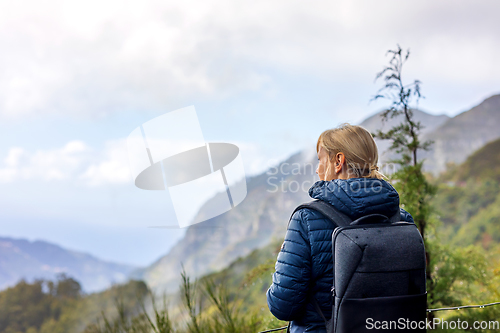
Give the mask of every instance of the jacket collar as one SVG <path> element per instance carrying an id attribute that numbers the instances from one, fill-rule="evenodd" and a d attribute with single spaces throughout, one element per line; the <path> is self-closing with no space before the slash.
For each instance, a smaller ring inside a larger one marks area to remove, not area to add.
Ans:
<path id="1" fill-rule="evenodd" d="M 352 178 L 348 179 L 337 179 L 329 181 L 316 181 L 309 190 L 310 197 L 322 200 L 332 205 L 341 212 L 347 215 L 354 220 L 364 215 L 377 213 L 392 217 L 399 209 L 399 195 L 393 186 L 383 179 L 371 178 Z"/>

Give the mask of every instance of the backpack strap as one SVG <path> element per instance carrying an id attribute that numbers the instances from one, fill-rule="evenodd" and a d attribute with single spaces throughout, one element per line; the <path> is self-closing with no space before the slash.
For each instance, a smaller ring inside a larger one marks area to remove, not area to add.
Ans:
<path id="1" fill-rule="evenodd" d="M 295 212 L 303 208 L 307 208 L 312 209 L 319 212 L 335 225 L 342 227 L 349 225 L 353 221 L 345 214 L 340 212 L 331 205 L 321 200 L 317 199 L 310 202 L 299 205 L 295 209 L 290 216 L 290 220 Z M 398 222 L 401 220 L 399 206 L 397 211 L 392 217 L 388 217 L 391 223 Z"/>
<path id="2" fill-rule="evenodd" d="M 295 208 L 289 219 L 294 215 L 295 212 L 303 208 L 308 208 L 319 212 L 323 215 L 336 226 L 344 227 L 348 225 L 353 221 L 348 216 L 342 213 L 337 210 L 331 205 L 321 200 L 317 199 L 310 202 L 302 204 Z"/>

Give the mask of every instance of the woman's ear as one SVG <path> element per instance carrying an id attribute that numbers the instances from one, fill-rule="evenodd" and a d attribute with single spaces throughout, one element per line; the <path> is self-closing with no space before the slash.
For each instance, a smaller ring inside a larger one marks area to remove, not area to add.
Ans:
<path id="1" fill-rule="evenodd" d="M 337 153 L 335 157 L 335 170 L 337 173 L 340 172 L 342 166 L 345 160 L 345 157 L 343 153 Z M 339 169 L 338 171 L 336 170 Z"/>

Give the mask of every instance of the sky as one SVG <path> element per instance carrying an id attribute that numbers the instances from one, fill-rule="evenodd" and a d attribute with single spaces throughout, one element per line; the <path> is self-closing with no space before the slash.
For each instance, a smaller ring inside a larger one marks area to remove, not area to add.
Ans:
<path id="1" fill-rule="evenodd" d="M 228 142 L 238 146 L 247 176 L 259 173 L 298 150 L 315 148 L 315 141 L 322 131 L 344 122 L 356 124 L 387 106 L 387 101 L 369 102 L 383 83 L 373 79 L 388 61 L 387 50 L 400 46 L 411 51 L 404 69 L 405 84 L 420 79 L 424 97 L 417 106 L 428 113 L 454 116 L 469 109 L 491 95 L 500 93 L 500 22 L 498 18 L 500 3 L 496 1 L 295 1 L 111 1 L 5 0 L 0 2 L 0 182 L 0 236 L 46 240 L 70 249 L 89 253 L 105 260 L 143 266 L 153 263 L 183 236 L 185 229 L 150 227 L 171 224 L 175 216 L 168 194 L 134 188 L 127 158 L 126 138 L 137 126 L 160 115 L 191 105 L 195 106 L 205 142 Z"/>

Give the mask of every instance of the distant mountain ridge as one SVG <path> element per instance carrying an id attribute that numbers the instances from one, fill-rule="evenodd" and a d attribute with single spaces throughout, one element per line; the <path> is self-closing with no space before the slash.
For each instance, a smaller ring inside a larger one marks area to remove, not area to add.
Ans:
<path id="1" fill-rule="evenodd" d="M 91 292 L 103 290 L 108 287 L 114 282 L 123 282 L 136 267 L 102 261 L 88 254 L 67 250 L 59 246 L 43 241 L 30 241 L 23 239 L 16 239 L 4 237 L 0 237 L 0 289 L 4 289 L 9 286 L 15 285 L 22 278 L 30 281 L 35 278 L 53 279 L 58 273 L 65 273 L 80 282 L 84 291 Z"/>
<path id="2" fill-rule="evenodd" d="M 433 115 L 420 110 L 412 110 L 413 114 L 414 120 L 424 125 L 420 134 L 425 135 L 434 131 L 449 120 L 451 118 L 446 115 Z M 403 114 L 389 119 L 383 123 L 381 115 L 383 110 L 371 116 L 359 124 L 368 130 L 373 133 L 377 130 L 388 131 L 389 129 L 403 121 Z M 391 144 L 390 140 L 382 140 L 375 138 L 379 152 L 379 163 L 384 163 L 388 160 L 395 157 L 393 153 L 392 155 L 388 150 Z"/>
<path id="3" fill-rule="evenodd" d="M 500 137 L 500 94 L 490 97 L 471 109 L 455 116 L 444 123 L 433 131 L 423 136 L 423 140 L 435 140 L 434 147 L 432 151 L 422 153 L 420 158 L 426 158 L 425 169 L 436 174 L 445 170 L 447 163 L 453 162 L 459 164 L 466 160 L 468 156 L 488 143 Z"/>
<path id="4" fill-rule="evenodd" d="M 424 127 L 421 133 L 421 142 L 430 140 L 434 141 L 430 151 L 420 151 L 417 157 L 418 161 L 425 159 L 424 170 L 437 175 L 445 170 L 448 163 L 460 164 L 465 161 L 469 155 L 491 141 L 500 138 L 500 94 L 488 98 L 476 106 L 451 118 L 445 115 L 434 116 L 414 109 L 415 120 L 421 121 Z M 392 119 L 382 127 L 381 111 L 363 121 L 360 125 L 373 132 L 377 129 L 387 130 L 402 121 L 402 115 Z M 383 163 L 398 156 L 387 150 L 390 145 L 389 140 L 376 140 L 379 150 L 379 162 Z"/>

